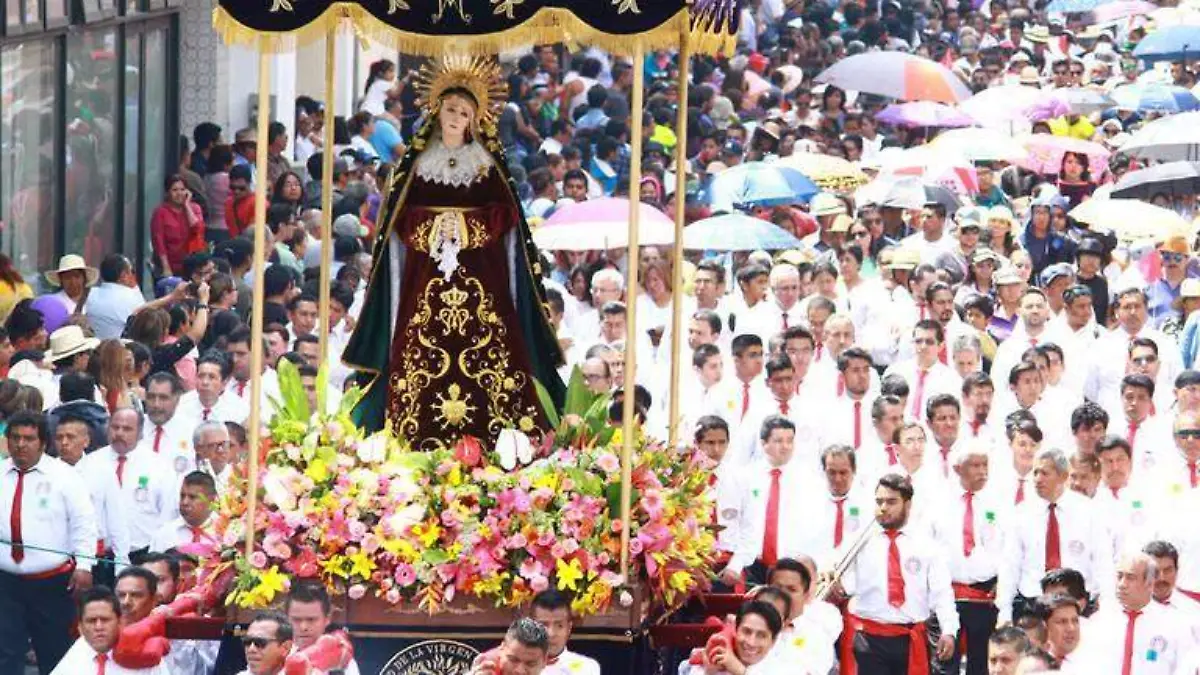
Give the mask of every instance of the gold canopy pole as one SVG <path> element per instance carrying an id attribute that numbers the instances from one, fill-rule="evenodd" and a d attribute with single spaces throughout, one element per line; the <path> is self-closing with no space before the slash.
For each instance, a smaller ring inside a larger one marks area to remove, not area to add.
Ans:
<path id="1" fill-rule="evenodd" d="M 672 264 L 672 325 L 670 345 L 671 361 L 669 403 L 669 441 L 672 448 L 679 443 L 679 398 L 681 371 L 680 354 L 681 350 L 680 341 L 682 333 L 683 239 L 685 215 L 687 175 L 685 168 L 687 160 L 688 99 L 689 89 L 691 49 L 688 30 L 681 30 L 678 72 L 678 102 L 675 156 L 676 185 L 675 190 L 675 228 Z"/>
<path id="2" fill-rule="evenodd" d="M 628 229 L 626 301 L 626 320 L 627 324 L 624 359 L 623 406 L 623 442 L 621 466 L 622 477 L 621 492 L 621 575 L 627 582 L 629 578 L 632 483 L 632 459 L 636 433 L 635 415 L 636 357 L 637 336 L 636 305 L 638 290 L 640 182 L 641 178 L 644 82 L 644 47 L 639 43 L 633 51 L 633 82 L 631 108 L 631 153 L 629 195 L 630 211 Z"/>
<path id="3" fill-rule="evenodd" d="M 323 132 L 321 201 L 322 207 L 319 306 L 319 344 L 320 364 L 327 365 L 330 331 L 333 327 L 329 325 L 331 268 L 333 257 L 332 220 L 332 188 L 334 134 L 333 113 L 336 109 L 335 102 L 335 55 L 337 23 L 332 23 L 327 30 L 325 56 L 325 93 L 327 114 Z"/>
<path id="4" fill-rule="evenodd" d="M 254 551 L 259 463 L 263 357 L 264 270 L 266 256 L 266 230 L 268 155 L 268 136 L 270 116 L 271 57 L 264 44 L 259 44 L 259 67 L 256 174 L 254 246 L 250 355 L 251 390 L 250 412 L 247 431 L 249 448 L 246 522 L 246 557 L 250 557 Z"/>

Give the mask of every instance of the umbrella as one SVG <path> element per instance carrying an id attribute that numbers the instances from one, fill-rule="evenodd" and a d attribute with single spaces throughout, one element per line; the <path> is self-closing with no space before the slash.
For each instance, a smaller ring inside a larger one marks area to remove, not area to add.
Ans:
<path id="1" fill-rule="evenodd" d="M 1123 198 L 1150 199 L 1157 194 L 1164 193 L 1170 196 L 1179 195 L 1188 195 L 1200 193 L 1200 163 L 1181 161 L 1177 161 L 1153 166 L 1124 174 L 1112 191 L 1112 197 Z"/>
<path id="2" fill-rule="evenodd" d="M 1071 152 L 1086 155 L 1088 159 L 1088 165 L 1093 177 L 1099 176 L 1107 167 L 1108 158 L 1111 154 L 1103 145 L 1070 137 L 1045 134 L 1034 134 L 1024 138 L 1023 143 L 1030 155 L 1017 163 L 1021 166 L 1037 173 L 1057 175 L 1060 170 L 1064 153 Z"/>
<path id="3" fill-rule="evenodd" d="M 1055 90 L 1052 95 L 1065 103 L 1070 112 L 1081 115 L 1088 115 L 1114 107 L 1116 103 L 1107 93 L 1087 87 L 1078 87 Z"/>
<path id="4" fill-rule="evenodd" d="M 1147 15 L 1159 8 L 1155 4 L 1141 0 L 1118 0 L 1114 2 L 1108 2 L 1099 6 L 1092 10 L 1093 21 L 1098 24 L 1113 23 L 1130 17 Z"/>
<path id="5" fill-rule="evenodd" d="M 778 206 L 806 200 L 817 193 L 820 188 L 796 169 L 758 162 L 750 162 L 724 170 L 714 176 L 708 191 L 711 204 L 730 211 L 734 207 L 757 206 Z"/>
<path id="6" fill-rule="evenodd" d="M 974 166 L 966 158 L 951 152 L 924 145 L 906 149 L 888 148 L 881 152 L 879 158 L 881 173 L 892 176 L 919 176 L 925 184 L 944 186 L 959 194 L 970 194 L 978 192 L 978 180 Z"/>
<path id="7" fill-rule="evenodd" d="M 1140 41 L 1133 53 L 1135 57 L 1148 62 L 1167 60 L 1180 61 L 1196 57 L 1200 52 L 1200 26 L 1192 25 L 1178 25 L 1154 31 Z"/>
<path id="8" fill-rule="evenodd" d="M 1050 13 L 1082 13 L 1091 11 L 1105 2 L 1105 0 L 1052 0 L 1046 7 L 1046 11 Z"/>
<path id="9" fill-rule="evenodd" d="M 695 222 L 684 229 L 683 238 L 683 248 L 691 250 L 741 251 L 760 250 L 778 250 L 802 247 L 801 241 L 791 234 L 773 223 L 738 213 L 733 213 L 712 217 Z"/>
<path id="10" fill-rule="evenodd" d="M 570 204 L 557 210 L 539 227 L 533 231 L 534 242 L 542 249 L 583 251 L 588 250 L 606 250 L 628 246 L 629 200 L 620 198 L 602 198 Z M 643 203 L 639 207 L 639 242 L 644 245 L 671 245 L 674 240 L 674 222 L 653 206 Z"/>
<path id="11" fill-rule="evenodd" d="M 1020 142 L 994 129 L 978 128 L 964 128 L 945 131 L 934 138 L 929 145 L 935 149 L 963 157 L 973 162 L 988 161 L 1004 161 L 1011 162 L 1024 159 L 1029 153 Z"/>
<path id="12" fill-rule="evenodd" d="M 1122 241 L 1129 242 L 1144 240 L 1161 240 L 1176 234 L 1188 235 L 1190 231 L 1189 223 L 1173 211 L 1134 199 L 1093 199 L 1085 201 L 1070 212 L 1070 216 L 1081 222 L 1089 224 L 1092 228 L 1111 231 Z"/>
<path id="13" fill-rule="evenodd" d="M 844 89 L 873 94 L 906 101 L 937 101 L 945 103 L 953 103 L 967 99 L 970 95 L 969 89 L 945 66 L 928 59 L 900 52 L 875 51 L 862 53 L 841 59 L 816 77 L 815 81 L 834 85 Z"/>
<path id="14" fill-rule="evenodd" d="M 814 153 L 797 153 L 777 160 L 776 166 L 793 168 L 798 170 L 823 189 L 847 191 L 865 184 L 870 180 L 862 170 L 853 163 L 841 157 Z"/>
<path id="15" fill-rule="evenodd" d="M 975 125 L 975 120 L 960 110 L 945 104 L 929 101 L 918 101 L 890 105 L 875 116 L 878 121 L 896 126 L 915 127 L 967 127 Z"/>
<path id="16" fill-rule="evenodd" d="M 1173 113 L 1192 111 L 1200 108 L 1200 100 L 1188 89 L 1181 86 L 1151 83 L 1138 83 L 1117 88 L 1112 94 L 1117 106 L 1127 110 Z"/>
<path id="17" fill-rule="evenodd" d="M 960 199 L 950 190 L 940 186 L 926 185 L 918 177 L 899 177 L 885 178 L 881 177 L 860 190 L 860 194 L 856 194 L 856 200 L 865 203 L 876 203 L 881 206 L 905 209 L 920 209 L 927 203 L 936 202 L 944 206 L 949 214 L 954 214 L 961 205 Z"/>
<path id="18" fill-rule="evenodd" d="M 1020 125 L 1028 129 L 1029 111 L 1048 98 L 1046 92 L 1034 87 L 1019 85 L 1005 85 L 985 89 L 962 103 L 959 107 L 983 125 L 1011 132 Z"/>
<path id="19" fill-rule="evenodd" d="M 1122 153 L 1139 158 L 1164 161 L 1179 160 L 1200 160 L 1200 111 L 1172 115 L 1155 120 L 1133 134 L 1121 149 Z"/>

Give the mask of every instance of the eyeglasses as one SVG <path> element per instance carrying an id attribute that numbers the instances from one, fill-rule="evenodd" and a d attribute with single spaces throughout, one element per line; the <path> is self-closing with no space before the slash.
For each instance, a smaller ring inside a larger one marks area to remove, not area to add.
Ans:
<path id="1" fill-rule="evenodd" d="M 869 232 L 864 230 L 858 230 L 860 231 L 855 231 L 851 233 L 852 237 L 856 238 L 865 238 L 871 235 Z"/>
<path id="2" fill-rule="evenodd" d="M 1063 296 L 1064 300 L 1069 303 L 1080 297 L 1092 297 L 1092 292 L 1090 288 L 1084 285 L 1077 285 L 1069 288 L 1064 291 Z"/>
<path id="3" fill-rule="evenodd" d="M 1172 252 L 1162 252 L 1161 256 L 1164 262 L 1182 262 L 1187 258 L 1187 254 Z"/>
<path id="4" fill-rule="evenodd" d="M 1200 439 L 1200 429 L 1194 428 L 1189 429 L 1181 429 L 1175 430 L 1174 435 L 1182 439 Z"/>
<path id="5" fill-rule="evenodd" d="M 1149 365 L 1157 362 L 1159 357 L 1152 355 L 1148 355 L 1146 356 L 1139 357 L 1132 359 L 1132 363 L 1136 365 L 1143 366 Z"/>
<path id="6" fill-rule="evenodd" d="M 278 640 L 274 638 L 270 638 L 250 636 L 243 636 L 241 640 L 244 648 L 254 647 L 261 650 L 266 648 L 270 644 L 278 642 Z"/>

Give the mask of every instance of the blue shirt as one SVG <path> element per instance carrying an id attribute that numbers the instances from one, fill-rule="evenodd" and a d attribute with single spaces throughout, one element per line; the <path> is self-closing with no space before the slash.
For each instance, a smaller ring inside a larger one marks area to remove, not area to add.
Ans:
<path id="1" fill-rule="evenodd" d="M 1161 279 L 1147 288 L 1148 313 L 1154 326 L 1159 326 L 1174 314 L 1172 306 L 1174 300 L 1178 298 L 1180 293 L 1180 286 L 1172 287 L 1166 279 Z"/>
<path id="2" fill-rule="evenodd" d="M 392 163 L 400 158 L 394 154 L 393 149 L 396 145 L 402 143 L 403 139 L 399 131 L 390 121 L 377 118 L 375 121 L 374 132 L 369 140 L 382 162 Z"/>

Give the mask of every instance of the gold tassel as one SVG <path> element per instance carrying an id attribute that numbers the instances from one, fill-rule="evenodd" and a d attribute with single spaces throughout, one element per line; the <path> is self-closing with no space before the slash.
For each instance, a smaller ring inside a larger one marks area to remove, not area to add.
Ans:
<path id="1" fill-rule="evenodd" d="M 555 8 L 543 9 L 518 26 L 496 33 L 474 36 L 429 35 L 399 31 L 357 4 L 337 3 L 311 22 L 293 31 L 279 32 L 261 32 L 245 26 L 220 6 L 213 10 L 213 27 L 226 44 L 238 44 L 270 53 L 290 52 L 302 46 L 324 39 L 330 28 L 347 19 L 360 42 L 365 39 L 392 46 L 403 53 L 435 57 L 448 53 L 487 56 L 525 46 L 565 42 L 593 45 L 615 54 L 628 55 L 638 50 L 649 51 L 678 47 L 680 32 L 687 31 L 694 53 L 731 53 L 736 45 L 736 35 L 710 32 L 710 22 L 702 21 L 693 29 L 689 10 L 684 9 L 652 30 L 635 35 L 620 35 L 597 30 L 566 10 Z"/>

